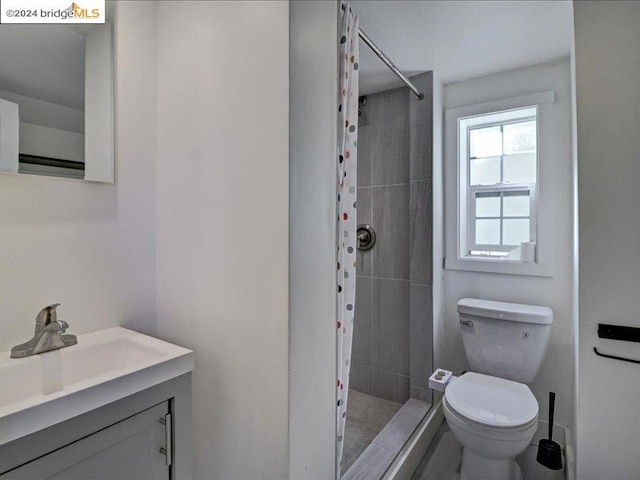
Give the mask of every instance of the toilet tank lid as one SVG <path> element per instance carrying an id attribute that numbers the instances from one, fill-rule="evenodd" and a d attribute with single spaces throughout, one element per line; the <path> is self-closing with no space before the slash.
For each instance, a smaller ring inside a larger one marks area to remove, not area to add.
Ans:
<path id="1" fill-rule="evenodd" d="M 551 324 L 553 321 L 553 312 L 549 307 L 532 305 L 511 303 L 470 298 L 464 298 L 458 301 L 457 308 L 459 313 L 468 315 L 527 323 L 542 324 Z"/>

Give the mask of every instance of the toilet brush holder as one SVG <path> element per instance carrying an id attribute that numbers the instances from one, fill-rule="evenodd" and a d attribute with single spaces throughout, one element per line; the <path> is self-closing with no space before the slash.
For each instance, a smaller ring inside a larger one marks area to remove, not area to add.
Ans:
<path id="1" fill-rule="evenodd" d="M 553 470 L 558 470 L 562 469 L 562 450 L 559 444 L 552 440 L 555 397 L 555 392 L 549 392 L 549 424 L 548 439 L 541 439 L 539 442 L 537 456 L 537 462 Z"/>

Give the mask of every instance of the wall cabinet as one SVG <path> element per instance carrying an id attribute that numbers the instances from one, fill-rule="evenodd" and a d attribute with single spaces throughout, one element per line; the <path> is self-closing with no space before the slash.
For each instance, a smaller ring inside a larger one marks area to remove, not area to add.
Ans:
<path id="1" fill-rule="evenodd" d="M 170 381 L 100 408 L 0 447 L 0 480 L 42 480 L 46 479 L 73 480 L 119 480 L 130 479 L 161 480 L 173 478 L 188 478 L 190 474 L 190 374 Z"/>

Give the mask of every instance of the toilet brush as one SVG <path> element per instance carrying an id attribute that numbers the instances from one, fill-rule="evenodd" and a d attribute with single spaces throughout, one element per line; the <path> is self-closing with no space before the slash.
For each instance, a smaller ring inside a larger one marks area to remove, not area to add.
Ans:
<path id="1" fill-rule="evenodd" d="M 562 469 L 562 453 L 560 445 L 552 440 L 554 411 L 555 397 L 555 392 L 549 392 L 549 422 L 548 439 L 541 439 L 539 442 L 537 456 L 537 462 L 553 470 L 558 470 Z"/>

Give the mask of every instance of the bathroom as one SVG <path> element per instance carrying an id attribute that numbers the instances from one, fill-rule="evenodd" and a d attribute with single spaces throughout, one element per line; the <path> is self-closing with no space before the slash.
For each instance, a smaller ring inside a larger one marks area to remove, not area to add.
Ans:
<path id="1" fill-rule="evenodd" d="M 526 443 L 514 457 L 525 479 L 640 479 L 636 406 L 640 398 L 634 375 L 640 355 L 633 341 L 638 307 L 637 196 L 640 102 L 639 1 L 351 1 L 349 16 L 338 1 L 88 1 L 71 6 L 75 24 L 16 23 L 30 12 L 22 2 L 2 0 L 0 19 L 0 281 L 3 310 L 0 327 L 0 478 L 403 479 L 480 478 L 462 452 L 473 452 L 448 413 L 456 389 L 477 374 L 468 331 L 512 316 L 529 362 L 510 358 L 536 378 L 515 380 L 529 405 Z M 559 445 L 560 470 L 549 469 L 535 457 L 548 436 L 549 392 L 556 393 L 552 437 Z M 337 111 L 344 67 L 354 98 Z M 68 3 L 43 0 L 32 6 L 69 12 Z M 336 158 L 336 145 L 350 152 L 345 165 Z M 466 302 L 462 299 L 505 302 L 511 306 Z M 520 415 L 525 402 L 504 403 Z M 349 233 L 336 249 L 339 228 Z M 519 160 L 519 170 L 509 172 L 509 160 Z M 526 314 L 513 305 L 538 306 Z M 385 59 L 411 83 L 398 78 Z"/>
<path id="2" fill-rule="evenodd" d="M 341 478 L 382 478 L 391 466 L 381 461 L 397 437 L 408 443 L 411 432 L 424 423 L 442 421 L 439 392 L 430 388 L 425 373 L 444 368 L 458 374 L 470 369 L 462 340 L 465 328 L 458 324 L 458 301 L 468 298 L 546 306 L 554 312 L 547 351 L 533 381 L 527 381 L 537 401 L 540 432 L 523 455 L 533 456 L 548 416 L 548 392 L 555 392 L 555 434 L 565 445 L 573 415 L 572 280 L 572 240 L 571 65 L 572 7 L 570 3 L 515 5 L 436 5 L 418 2 L 405 5 L 401 12 L 394 3 L 355 1 L 350 6 L 358 16 L 360 29 L 399 66 L 424 98 L 420 99 L 389 70 L 361 37 L 358 62 L 359 92 L 357 150 L 357 225 L 367 224 L 376 234 L 376 245 L 357 254 L 355 310 Z M 415 478 L 449 478 L 459 466 L 459 446 L 446 426 L 431 437 L 432 449 L 416 468 Z M 458 127 L 470 117 L 475 123 L 470 138 L 469 174 L 460 173 Z M 489 117 L 503 111 L 524 112 L 526 119 L 510 118 L 502 126 L 498 149 L 482 137 L 500 121 Z M 535 241 L 536 259 L 511 259 L 510 250 L 520 256 L 520 242 Z M 405 377 L 408 385 L 403 395 L 389 390 L 389 377 L 401 386 Z M 449 459 L 454 471 L 438 471 L 439 457 Z M 495 230 L 499 244 L 475 239 Z M 471 241 L 493 250 L 475 256 Z M 473 214 L 458 207 L 467 204 L 476 210 L 474 221 L 467 223 Z M 524 108 L 536 104 L 535 123 Z M 535 468 L 524 472 L 525 478 L 543 474 Z M 458 41 L 461 35 L 474 39 L 474 46 Z M 442 169 L 438 170 L 437 150 L 442 149 Z M 494 168 L 491 155 L 504 155 Z M 414 46 L 437 44 L 438 48 L 421 49 Z M 535 326 L 526 330 L 532 344 Z M 426 255 L 418 249 L 424 245 L 433 250 Z M 435 130 L 442 130 L 442 142 L 435 137 Z M 526 202 L 524 210 L 511 202 Z M 401 441 L 393 453 L 401 456 Z M 445 238 L 442 246 L 436 245 L 438 236 Z M 409 436 L 401 430 L 408 423 Z M 431 260 L 444 257 L 444 264 Z M 478 200 L 463 197 L 478 194 Z"/>

